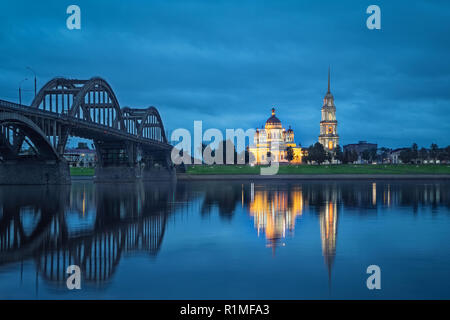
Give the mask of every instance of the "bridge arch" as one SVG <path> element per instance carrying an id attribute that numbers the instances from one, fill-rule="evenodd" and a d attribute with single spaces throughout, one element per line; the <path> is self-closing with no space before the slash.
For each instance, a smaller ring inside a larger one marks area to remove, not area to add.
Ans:
<path id="1" fill-rule="evenodd" d="M 39 91 L 33 100 L 31 106 L 33 108 L 39 108 L 40 105 L 47 94 L 48 91 L 58 88 L 59 86 L 64 87 L 68 89 L 74 89 L 74 85 L 72 81 L 70 81 L 67 79 L 59 77 L 52 79 L 45 84 Z"/>
<path id="2" fill-rule="evenodd" d="M 146 113 L 140 126 L 138 130 L 138 136 L 141 137 L 145 137 L 144 130 L 145 128 L 150 127 L 154 127 L 153 124 L 156 124 L 159 128 L 161 132 L 160 131 L 160 136 L 161 142 L 167 143 L 167 139 L 165 135 L 165 131 L 163 123 L 161 119 L 161 117 L 158 111 L 155 107 L 152 106 L 146 109 Z"/>
<path id="3" fill-rule="evenodd" d="M 59 160 L 60 156 L 47 138 L 43 131 L 31 120 L 28 118 L 19 114 L 15 113 L 3 112 L 5 113 L 0 113 L 0 126 L 8 128 L 10 126 L 19 129 L 21 134 L 28 137 L 36 148 L 39 157 L 45 160 Z M 2 137 L 3 144 L 5 144 L 2 153 L 8 152 L 7 156 L 11 156 L 13 154 L 18 152 L 20 150 L 14 150 L 14 146 L 9 145 L 9 139 L 6 137 Z"/>
<path id="4" fill-rule="evenodd" d="M 126 107 L 122 109 L 124 117 L 128 132 L 137 135 L 138 138 L 145 138 L 149 139 L 156 140 L 163 143 L 167 143 L 164 126 L 160 115 L 158 111 L 155 107 L 151 106 L 145 109 L 141 109 Z"/>
<path id="5" fill-rule="evenodd" d="M 111 87 L 105 80 L 99 77 L 94 77 L 87 81 L 76 95 L 74 98 L 69 115 L 70 116 L 75 117 L 81 107 L 86 116 L 85 120 L 96 122 L 96 118 L 92 119 L 91 114 L 89 108 L 95 108 L 96 102 L 86 104 L 85 100 L 87 95 L 92 91 L 97 92 L 106 92 L 111 100 L 111 104 L 108 104 L 110 108 L 115 111 L 115 119 L 111 119 L 111 127 L 124 131 L 126 131 L 126 129 L 121 109 L 118 101 L 116 96 Z M 109 127 L 109 120 L 107 125 Z M 94 95 L 94 101 L 95 99 L 95 93 Z M 104 123 L 98 123 L 101 124 L 106 124 Z"/>

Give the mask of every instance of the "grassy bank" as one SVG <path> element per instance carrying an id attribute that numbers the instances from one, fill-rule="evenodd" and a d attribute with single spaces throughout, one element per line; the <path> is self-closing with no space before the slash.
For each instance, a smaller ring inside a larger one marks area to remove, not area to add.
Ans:
<path id="1" fill-rule="evenodd" d="M 357 165 L 350 164 L 346 165 L 286 165 L 280 166 L 278 174 L 450 174 L 450 165 L 362 165 Z M 251 167 L 247 165 L 196 165 L 194 166 L 189 166 L 186 173 L 195 175 L 208 174 L 260 174 L 260 166 Z M 94 176 L 94 168 L 89 168 L 73 167 L 69 169 L 72 176 Z"/>
<path id="2" fill-rule="evenodd" d="M 71 166 L 70 171 L 71 176 L 93 176 L 94 174 L 94 168 L 73 167 L 72 167 Z"/>
<path id="3" fill-rule="evenodd" d="M 367 164 L 361 165 L 348 164 L 346 165 L 285 165 L 279 167 L 278 174 L 450 174 L 450 165 L 378 165 L 371 165 Z M 251 167 L 246 165 L 214 165 L 210 166 L 204 165 L 196 165 L 194 166 L 189 166 L 186 173 L 198 175 L 205 174 L 260 174 L 260 166 Z"/>

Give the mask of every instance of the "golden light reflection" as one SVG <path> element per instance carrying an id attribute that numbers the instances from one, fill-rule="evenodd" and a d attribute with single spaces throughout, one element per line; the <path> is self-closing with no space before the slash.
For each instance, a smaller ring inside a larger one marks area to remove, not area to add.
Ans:
<path id="1" fill-rule="evenodd" d="M 328 267 L 329 280 L 331 283 L 331 271 L 336 253 L 337 224 L 337 206 L 336 202 L 328 202 L 320 211 L 320 227 L 322 247 L 322 253 L 324 257 L 326 266 Z"/>
<path id="2" fill-rule="evenodd" d="M 376 183 L 373 183 L 372 186 L 372 203 L 375 207 L 376 205 L 376 201 L 377 203 L 376 196 Z"/>
<path id="3" fill-rule="evenodd" d="M 383 200 L 384 204 L 388 206 L 389 208 L 391 201 L 391 195 L 390 190 L 390 186 L 388 183 L 387 188 L 388 189 L 384 191 L 383 196 Z"/>
<path id="4" fill-rule="evenodd" d="M 85 214 L 85 189 L 83 189 L 83 193 L 82 208 L 82 215 L 84 218 Z"/>
<path id="5" fill-rule="evenodd" d="M 286 238 L 287 233 L 292 234 L 295 228 L 295 224 L 296 218 L 302 215 L 303 209 L 303 198 L 301 189 L 289 191 L 269 191 L 263 190 L 259 191 L 255 191 L 251 200 L 249 208 L 249 213 L 254 219 L 254 226 L 257 231 L 258 236 L 263 232 L 267 242 L 267 246 L 274 249 L 278 245 L 284 246 L 283 239 Z"/>
<path id="6" fill-rule="evenodd" d="M 244 205 L 244 187 L 242 183 L 241 188 L 241 206 L 243 209 Z"/>

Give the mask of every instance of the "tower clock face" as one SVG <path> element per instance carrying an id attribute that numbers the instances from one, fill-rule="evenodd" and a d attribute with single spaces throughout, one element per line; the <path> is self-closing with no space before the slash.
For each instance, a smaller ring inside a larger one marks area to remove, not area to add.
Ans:
<path id="1" fill-rule="evenodd" d="M 333 131 L 332 127 L 328 127 L 328 133 L 332 133 Z"/>

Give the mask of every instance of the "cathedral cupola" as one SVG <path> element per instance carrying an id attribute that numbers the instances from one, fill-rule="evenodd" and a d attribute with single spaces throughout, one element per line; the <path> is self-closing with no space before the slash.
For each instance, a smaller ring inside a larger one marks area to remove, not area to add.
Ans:
<path id="1" fill-rule="evenodd" d="M 275 115 L 275 108 L 272 108 L 272 113 L 271 118 L 270 116 L 266 122 L 266 129 L 267 127 L 274 128 L 280 128 L 282 127 L 281 122 Z"/>

